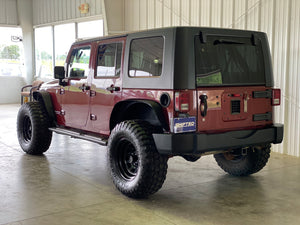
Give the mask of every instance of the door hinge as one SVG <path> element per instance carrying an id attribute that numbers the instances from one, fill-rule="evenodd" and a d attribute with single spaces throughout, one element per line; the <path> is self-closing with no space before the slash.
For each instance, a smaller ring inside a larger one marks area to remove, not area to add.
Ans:
<path id="1" fill-rule="evenodd" d="M 90 97 L 95 97 L 96 95 L 96 91 L 92 90 L 90 92 Z"/>
<path id="2" fill-rule="evenodd" d="M 254 114 L 253 117 L 253 121 L 271 121 L 272 119 L 272 112 L 268 112 L 264 114 Z"/>
<path id="3" fill-rule="evenodd" d="M 97 116 L 93 114 L 90 114 L 90 120 L 95 121 L 97 120 Z"/>
<path id="4" fill-rule="evenodd" d="M 272 91 L 270 88 L 269 90 L 263 91 L 253 91 L 253 98 L 272 98 Z"/>

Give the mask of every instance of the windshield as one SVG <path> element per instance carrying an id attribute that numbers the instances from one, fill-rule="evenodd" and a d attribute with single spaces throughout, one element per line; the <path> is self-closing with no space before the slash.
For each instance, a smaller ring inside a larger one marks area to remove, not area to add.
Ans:
<path id="1" fill-rule="evenodd" d="M 240 85 L 265 85 L 264 61 L 261 44 L 259 40 L 253 44 L 250 38 L 223 37 L 209 36 L 205 43 L 201 43 L 199 36 L 195 36 L 195 53 L 196 75 L 196 82 L 197 86 L 218 86 L 224 85 L 228 86 L 231 85 L 235 86 Z"/>

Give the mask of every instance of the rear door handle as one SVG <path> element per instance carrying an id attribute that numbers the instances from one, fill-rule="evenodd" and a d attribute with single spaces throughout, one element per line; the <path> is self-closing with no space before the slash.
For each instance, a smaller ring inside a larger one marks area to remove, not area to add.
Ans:
<path id="1" fill-rule="evenodd" d="M 90 86 L 86 86 L 84 83 L 83 85 L 79 87 L 80 90 L 85 91 L 90 90 Z"/>
<path id="2" fill-rule="evenodd" d="M 111 87 L 107 87 L 106 90 L 112 92 L 116 91 L 120 91 L 120 87 L 110 86 Z"/>

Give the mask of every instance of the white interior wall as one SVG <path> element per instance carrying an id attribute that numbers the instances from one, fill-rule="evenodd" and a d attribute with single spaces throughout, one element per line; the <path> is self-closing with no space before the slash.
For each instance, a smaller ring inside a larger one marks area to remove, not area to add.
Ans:
<path id="1" fill-rule="evenodd" d="M 0 82 L 1 86 L 0 93 L 0 104 L 7 104 L 16 103 L 20 103 L 21 99 L 20 95 L 21 87 L 25 85 L 26 85 L 25 79 L 23 77 L 5 76 L 0 76 Z"/>
<path id="2" fill-rule="evenodd" d="M 18 25 L 18 21 L 17 4 L 17 0 L 0 0 L 0 26 L 6 25 L 13 26 L 14 26 Z"/>
<path id="3" fill-rule="evenodd" d="M 278 145 L 274 145 L 273 150 L 279 152 L 300 157 L 299 125 L 300 121 L 300 93 L 299 89 L 300 85 L 300 80 L 298 76 L 300 72 L 300 0 L 288 0 L 284 1 L 280 0 L 125 0 L 125 30 L 129 31 L 170 26 L 204 26 L 256 30 L 266 32 L 268 35 L 272 55 L 275 86 L 281 88 L 282 94 L 282 102 L 280 107 L 276 107 L 275 114 L 275 121 L 281 123 L 285 123 L 285 132 L 283 144 Z"/>
<path id="4" fill-rule="evenodd" d="M 104 5 L 103 0 L 33 0 L 33 25 L 53 24 L 54 23 L 83 18 L 93 17 L 96 16 L 100 16 L 104 14 Z M 78 7 L 84 3 L 89 3 L 89 12 L 85 14 L 80 13 Z"/>

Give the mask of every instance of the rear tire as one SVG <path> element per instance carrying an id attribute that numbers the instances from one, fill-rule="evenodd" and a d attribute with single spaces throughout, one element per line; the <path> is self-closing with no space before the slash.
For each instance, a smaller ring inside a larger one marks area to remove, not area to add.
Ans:
<path id="1" fill-rule="evenodd" d="M 251 147 L 247 150 L 247 154 L 245 155 L 239 154 L 237 153 L 241 151 L 236 150 L 232 152 L 228 152 L 214 155 L 216 161 L 221 168 L 226 172 L 234 176 L 247 176 L 251 174 L 255 173 L 261 170 L 266 164 L 267 163 L 270 156 L 270 149 L 271 145 L 269 144 L 265 146 L 259 146 Z"/>
<path id="2" fill-rule="evenodd" d="M 29 102 L 22 105 L 18 112 L 17 123 L 17 130 L 18 140 L 20 145 L 24 152 L 28 154 L 34 155 L 38 155 L 43 153 L 48 150 L 51 143 L 52 137 L 52 133 L 49 129 L 49 119 L 43 105 L 39 102 Z"/>
<path id="3" fill-rule="evenodd" d="M 108 142 L 108 154 L 112 179 L 118 190 L 125 195 L 132 198 L 144 198 L 158 191 L 162 186 L 166 177 L 168 157 L 159 154 L 156 149 L 149 127 L 149 125 L 141 121 L 124 121 L 119 124 L 113 129 Z"/>

